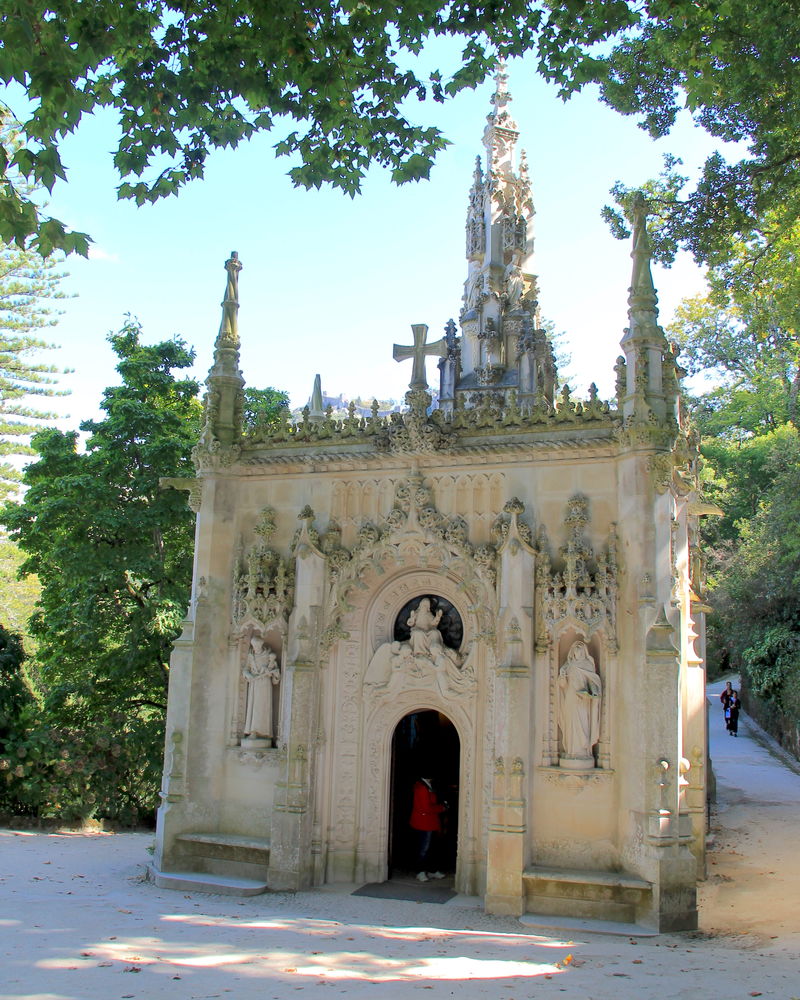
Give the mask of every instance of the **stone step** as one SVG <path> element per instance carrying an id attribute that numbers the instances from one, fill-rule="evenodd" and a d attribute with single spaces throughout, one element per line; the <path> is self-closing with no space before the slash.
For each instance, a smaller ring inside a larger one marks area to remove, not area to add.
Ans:
<path id="1" fill-rule="evenodd" d="M 562 869 L 533 866 L 523 872 L 526 894 L 526 908 L 533 913 L 555 916 L 569 916 L 586 919 L 596 919 L 635 924 L 640 912 L 649 901 L 652 891 L 652 884 L 634 875 L 622 872 Z"/>
<path id="2" fill-rule="evenodd" d="M 191 892 L 201 892 L 237 896 L 251 896 L 265 893 L 268 887 L 266 882 L 254 879 L 195 872 L 162 872 L 152 869 L 152 876 L 156 887 Z"/>

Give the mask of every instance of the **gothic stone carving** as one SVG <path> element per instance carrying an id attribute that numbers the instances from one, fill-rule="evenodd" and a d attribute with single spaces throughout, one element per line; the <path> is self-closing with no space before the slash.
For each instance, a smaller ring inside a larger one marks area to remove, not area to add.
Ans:
<path id="1" fill-rule="evenodd" d="M 494 546 L 485 543 L 474 549 L 468 540 L 466 523 L 459 517 L 448 518 L 439 513 L 434 503 L 433 494 L 418 473 L 396 483 L 393 507 L 377 524 L 366 522 L 359 528 L 358 540 L 348 558 L 337 538 L 331 543 L 335 558 L 329 569 L 329 591 L 325 627 L 336 637 L 347 637 L 340 631 L 340 623 L 344 614 L 352 609 L 347 598 L 354 587 L 361 585 L 366 574 L 383 571 L 385 564 L 429 566 L 436 565 L 445 566 L 459 576 L 481 596 L 480 603 L 486 620 L 482 627 L 490 628 L 496 570 L 496 552 Z"/>
<path id="2" fill-rule="evenodd" d="M 577 494 L 569 500 L 565 522 L 567 541 L 560 551 L 564 568 L 559 572 L 553 571 L 544 526 L 540 530 L 538 541 L 537 580 L 537 647 L 542 651 L 567 624 L 572 624 L 588 638 L 599 631 L 604 631 L 610 648 L 615 649 L 617 589 L 616 525 L 611 526 L 606 553 L 595 553 L 585 538 L 584 530 L 589 521 L 587 497 Z"/>
<path id="3" fill-rule="evenodd" d="M 269 649 L 261 636 L 255 633 L 251 638 L 242 671 L 247 687 L 242 746 L 255 747 L 271 746 L 274 735 L 273 706 L 273 687 L 280 683 L 280 670 L 275 652 Z"/>
<path id="4" fill-rule="evenodd" d="M 249 627 L 263 633 L 275 626 L 284 634 L 294 598 L 294 566 L 292 561 L 283 559 L 278 552 L 268 547 L 268 542 L 274 530 L 274 511 L 267 507 L 263 511 L 254 531 L 259 538 L 250 546 L 245 557 L 241 552 L 236 562 L 234 572 L 234 588 L 233 623 L 236 631 L 241 634 Z"/>
<path id="5" fill-rule="evenodd" d="M 592 770 L 595 766 L 593 749 L 600 739 L 602 684 L 594 661 L 584 641 L 576 640 L 570 648 L 558 675 L 558 721 L 563 749 L 559 759 L 560 767 L 571 770 Z"/>
<path id="6" fill-rule="evenodd" d="M 413 679 L 425 684 L 433 681 L 443 697 L 454 696 L 472 692 L 476 687 L 475 672 L 469 658 L 446 645 L 440 629 L 443 609 L 431 610 L 431 598 L 425 596 L 420 598 L 406 621 L 410 633 L 408 641 L 395 640 L 381 644 L 371 658 L 364 680 L 365 686 L 393 689 Z"/>

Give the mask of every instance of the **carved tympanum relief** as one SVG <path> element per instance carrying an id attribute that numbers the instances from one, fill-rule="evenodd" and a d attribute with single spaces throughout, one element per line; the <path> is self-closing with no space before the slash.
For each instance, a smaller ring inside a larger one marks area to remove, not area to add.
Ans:
<path id="1" fill-rule="evenodd" d="M 414 600 L 401 611 L 394 626 L 394 639 L 378 646 L 371 658 L 364 679 L 365 687 L 394 690 L 407 685 L 434 686 L 444 698 L 456 696 L 473 691 L 476 683 L 475 672 L 469 656 L 454 646 L 454 635 L 463 635 L 463 628 L 457 611 L 449 602 L 431 595 L 425 595 Z M 443 619 L 447 609 L 447 620 Z"/>

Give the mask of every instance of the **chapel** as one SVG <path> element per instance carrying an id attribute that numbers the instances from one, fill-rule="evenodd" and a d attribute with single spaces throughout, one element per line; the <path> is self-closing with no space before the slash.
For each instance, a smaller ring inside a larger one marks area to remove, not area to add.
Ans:
<path id="1" fill-rule="evenodd" d="M 301 418 L 244 425 L 238 320 L 240 261 L 232 254 L 205 402 L 204 429 L 194 452 L 197 478 L 163 483 L 186 491 L 197 518 L 192 600 L 171 661 L 166 747 L 153 876 L 164 887 L 246 894 L 340 883 L 356 887 L 415 878 L 409 817 L 413 784 L 425 775 L 446 807 L 437 846 L 441 886 L 482 899 L 487 913 L 602 918 L 669 931 L 697 926 L 696 882 L 704 876 L 707 802 L 703 561 L 696 544 L 703 505 L 697 494 L 697 443 L 681 409 L 678 361 L 659 324 L 643 198 L 635 203 L 628 319 L 616 368 L 616 399 L 604 402 L 593 385 L 583 400 L 559 383 L 554 354 L 541 322 L 534 259 L 532 186 L 501 67 L 467 205 L 465 286 L 459 315 L 435 341 L 421 323 L 392 354 L 411 371 L 405 411 L 387 414 L 350 411 L 342 420 L 323 408 L 319 383 Z M 424 358 L 438 358 L 438 401 L 434 408 Z"/>

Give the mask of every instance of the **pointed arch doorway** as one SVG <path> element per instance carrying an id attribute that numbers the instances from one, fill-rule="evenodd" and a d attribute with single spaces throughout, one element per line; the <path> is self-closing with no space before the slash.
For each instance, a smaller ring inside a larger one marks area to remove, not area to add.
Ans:
<path id="1" fill-rule="evenodd" d="M 443 830 L 434 846 L 429 865 L 449 875 L 455 874 L 457 857 L 460 775 L 460 741 L 456 728 L 446 715 L 433 709 L 411 712 L 403 717 L 395 728 L 392 743 L 388 860 L 389 878 L 417 874 L 416 841 L 409 825 L 413 796 L 413 784 L 421 775 L 430 776 L 439 800 L 448 804 L 443 817 Z"/>

